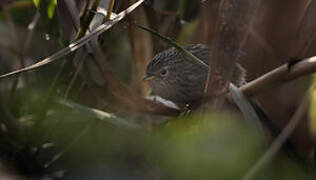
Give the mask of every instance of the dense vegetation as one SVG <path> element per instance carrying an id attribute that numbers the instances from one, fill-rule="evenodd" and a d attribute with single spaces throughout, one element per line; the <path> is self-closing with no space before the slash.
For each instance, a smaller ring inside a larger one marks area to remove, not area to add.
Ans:
<path id="1" fill-rule="evenodd" d="M 316 53 L 315 30 L 316 2 L 309 0 L 289 0 L 285 2 L 280 0 L 263 1 L 247 0 L 243 1 L 223 0 L 149 0 L 145 1 L 83 0 L 1 0 L 0 23 L 0 75 L 6 75 L 0 77 L 0 179 L 45 179 L 175 179 L 279 179 L 316 179 L 315 154 L 316 117 L 313 79 L 311 75 L 316 69 L 313 57 Z M 151 92 L 147 83 L 143 79 L 147 65 L 154 55 L 171 46 L 180 46 L 194 43 L 208 44 L 212 49 L 212 56 L 215 60 L 210 65 L 220 70 L 210 72 L 209 84 L 206 93 L 210 98 L 200 108 L 179 110 L 145 99 Z M 261 114 L 257 114 L 261 120 L 251 119 L 253 109 L 246 106 L 246 111 L 227 108 L 221 102 L 233 103 L 229 95 L 216 97 L 223 89 L 227 91 L 231 73 L 231 65 L 236 60 L 247 70 L 247 82 L 253 82 L 231 92 L 236 94 L 240 93 L 246 97 L 234 100 L 240 103 L 249 103 L 251 99 L 258 102 L 269 118 L 263 118 Z M 213 72 L 221 74 L 225 83 L 217 83 L 217 76 L 212 76 Z M 252 126 L 250 120 L 265 128 L 263 133 Z M 274 69 L 279 73 L 261 77 Z"/>

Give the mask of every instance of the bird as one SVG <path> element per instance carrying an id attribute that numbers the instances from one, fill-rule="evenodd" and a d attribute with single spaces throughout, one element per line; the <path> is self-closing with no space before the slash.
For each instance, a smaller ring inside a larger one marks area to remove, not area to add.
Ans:
<path id="1" fill-rule="evenodd" d="M 144 80 L 147 81 L 152 90 L 152 95 L 160 97 L 168 102 L 172 102 L 180 109 L 186 111 L 188 107 L 194 108 L 199 107 L 204 97 L 204 91 L 208 73 L 208 69 L 202 67 L 201 65 L 188 60 L 186 56 L 176 48 L 172 47 L 159 53 L 150 60 L 146 68 Z M 279 128 L 275 125 L 267 115 L 258 102 L 251 99 L 247 99 L 255 112 L 259 117 L 260 120 L 275 137 L 280 132 Z M 211 51 L 205 44 L 190 44 L 183 47 L 206 64 L 209 64 Z M 239 63 L 235 63 L 233 74 L 231 81 L 235 86 L 240 87 L 246 83 L 246 71 Z"/>
<path id="2" fill-rule="evenodd" d="M 176 48 L 172 47 L 159 53 L 152 58 L 146 68 L 144 80 L 147 81 L 152 90 L 152 94 L 174 103 L 181 109 L 186 109 L 187 105 L 198 107 L 204 96 L 204 91 L 208 73 L 208 69 L 202 67 L 201 65 L 188 60 L 186 56 Z M 261 122 L 271 134 L 272 136 L 276 137 L 281 131 L 267 115 L 258 102 L 251 99 L 248 100 Z M 206 64 L 209 64 L 211 51 L 205 44 L 190 44 L 183 47 Z M 235 86 L 240 87 L 246 83 L 246 71 L 239 63 L 235 63 L 233 75 L 231 81 Z M 293 151 L 292 146 L 288 141 L 286 145 L 287 150 Z"/>
<path id="3" fill-rule="evenodd" d="M 206 81 L 208 73 L 208 69 L 204 68 L 200 65 L 191 61 L 181 52 L 176 48 L 172 47 L 159 53 L 152 58 L 146 68 L 144 80 L 148 82 L 149 86 L 151 87 L 152 95 L 158 96 L 164 99 L 172 102 L 181 107 L 196 105 L 200 103 L 203 98 Z M 209 65 L 209 62 L 211 51 L 205 44 L 190 44 L 183 47 L 205 63 Z M 238 63 L 235 63 L 235 66 L 231 83 L 232 83 L 239 87 L 245 83 L 246 70 Z"/>

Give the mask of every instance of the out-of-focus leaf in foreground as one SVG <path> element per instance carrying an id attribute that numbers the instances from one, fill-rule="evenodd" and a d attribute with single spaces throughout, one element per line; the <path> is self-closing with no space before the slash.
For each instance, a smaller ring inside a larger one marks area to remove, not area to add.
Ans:
<path id="1" fill-rule="evenodd" d="M 41 14 L 45 16 L 43 17 L 49 17 L 47 18 L 52 19 L 54 15 L 55 11 L 56 3 L 57 5 L 57 0 L 33 0 L 34 5 L 38 8 Z"/>
<path id="2" fill-rule="evenodd" d="M 311 132 L 315 138 L 316 136 L 316 92 L 315 88 L 314 88 L 312 92 L 312 96 L 310 97 L 312 97 L 309 116 L 310 116 L 310 128 Z M 316 74 L 314 74 L 313 77 L 313 87 L 315 87 L 316 87 Z"/>
<path id="3" fill-rule="evenodd" d="M 263 149 L 261 138 L 257 137 L 245 124 L 239 123 L 243 121 L 228 116 L 218 115 L 210 115 L 206 117 L 195 117 L 188 119 L 180 119 L 185 122 L 168 129 L 167 132 L 162 133 L 160 149 L 156 149 L 157 156 L 162 153 L 162 157 L 159 161 L 166 172 L 167 171 L 174 179 L 238 179 L 251 165 Z M 194 122 L 190 123 L 186 124 L 186 122 Z"/>

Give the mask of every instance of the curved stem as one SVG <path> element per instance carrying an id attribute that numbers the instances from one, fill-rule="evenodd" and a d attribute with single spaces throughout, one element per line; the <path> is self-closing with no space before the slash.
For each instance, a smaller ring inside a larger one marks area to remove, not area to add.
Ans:
<path id="1" fill-rule="evenodd" d="M 310 74 L 316 72 L 316 56 L 308 58 L 307 58 L 297 63 L 291 67 L 290 68 L 288 64 L 285 64 L 271 71 L 252 81 L 246 84 L 240 88 L 243 93 L 248 97 L 252 97 L 257 95 L 267 89 L 295 79 L 302 76 Z"/>

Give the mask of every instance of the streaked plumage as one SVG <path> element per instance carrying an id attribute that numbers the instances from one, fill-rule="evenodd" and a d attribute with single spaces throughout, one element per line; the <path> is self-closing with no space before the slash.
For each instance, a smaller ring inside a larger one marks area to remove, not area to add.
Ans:
<path id="1" fill-rule="evenodd" d="M 203 96 L 203 92 L 205 84 L 207 77 L 207 70 L 203 68 L 199 65 L 188 61 L 184 55 L 174 48 L 170 48 L 156 55 L 150 62 L 147 67 L 146 72 L 147 77 L 153 76 L 154 78 L 148 81 L 150 86 L 151 86 L 153 94 L 160 96 L 165 99 L 169 100 L 179 105 L 191 104 L 201 100 Z M 210 51 L 205 45 L 199 44 L 186 45 L 184 48 L 188 50 L 193 54 L 207 64 L 208 62 Z M 245 72 L 241 66 L 237 63 L 236 68 L 234 75 L 232 82 L 239 87 L 244 82 Z"/>

